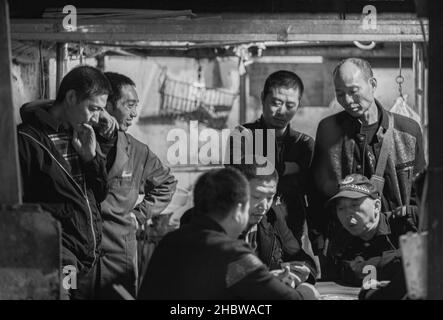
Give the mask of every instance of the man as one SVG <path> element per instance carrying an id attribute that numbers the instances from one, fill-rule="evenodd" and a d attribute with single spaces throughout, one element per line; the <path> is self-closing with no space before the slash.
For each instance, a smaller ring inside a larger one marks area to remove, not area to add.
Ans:
<path id="1" fill-rule="evenodd" d="M 306 193 L 307 177 L 314 147 L 314 140 L 306 134 L 296 131 L 289 126 L 299 107 L 304 88 L 302 81 L 295 73 L 283 70 L 273 73 L 266 79 L 261 98 L 263 114 L 259 119 L 252 123 L 246 123 L 239 127 L 240 132 L 248 128 L 253 133 L 258 129 L 264 129 L 263 139 L 262 143 L 264 154 L 267 154 L 267 134 L 266 129 L 274 129 L 276 138 L 275 145 L 275 166 L 280 178 L 277 188 L 276 204 L 282 203 L 282 207 L 287 223 L 297 240 L 301 240 L 305 230 L 306 211 L 307 203 Z M 255 149 L 253 154 L 260 154 Z"/>
<path id="2" fill-rule="evenodd" d="M 311 209 L 309 217 L 310 228 L 314 228 L 324 235 L 331 232 L 335 232 L 324 209 L 325 201 L 337 192 L 338 181 L 352 173 L 362 174 L 368 178 L 374 177 L 379 161 L 384 138 L 388 137 L 390 118 L 392 119 L 391 142 L 386 144 L 389 150 L 385 168 L 383 173 L 377 175 L 377 181 L 385 180 L 381 198 L 381 211 L 386 212 L 400 212 L 405 215 L 415 215 L 417 211 L 415 192 L 412 186 L 412 180 L 415 175 L 423 170 L 425 163 L 420 126 L 413 120 L 397 114 L 390 113 L 373 97 L 377 86 L 370 64 L 366 60 L 355 58 L 350 58 L 344 60 L 337 65 L 333 73 L 336 96 L 344 111 L 325 118 L 319 124 L 311 170 L 312 174 L 313 190 L 316 200 L 311 202 L 317 207 Z M 325 245 L 324 251 L 328 250 Z"/>
<path id="3" fill-rule="evenodd" d="M 272 207 L 273 199 L 277 191 L 278 177 L 276 170 L 270 175 L 262 175 L 258 174 L 259 167 L 255 161 L 251 164 L 234 164 L 229 166 L 238 170 L 245 175 L 249 183 L 250 195 L 250 204 L 248 225 L 242 236 L 251 246 L 261 260 L 268 266 L 270 270 L 277 270 L 289 264 L 291 270 L 295 275 L 299 282 L 303 282 L 307 280 L 311 283 L 315 283 L 317 272 L 315 263 L 312 257 L 305 253 L 301 247 L 301 243 L 297 240 L 289 229 L 283 215 L 283 211 L 280 204 Z"/>
<path id="4" fill-rule="evenodd" d="M 127 132 L 137 114 L 138 98 L 134 82 L 129 78 L 118 73 L 106 72 L 105 74 L 111 85 L 112 92 L 108 98 L 106 109 L 102 114 L 101 120 L 102 124 L 98 138 L 103 151 L 107 156 L 107 163 L 108 181 L 110 188 L 108 195 L 101 205 L 103 220 L 103 232 L 100 283 L 100 298 L 111 299 L 120 297 L 111 285 L 116 284 L 122 284 L 131 295 L 136 296 L 140 280 L 147 265 L 149 253 L 145 252 L 147 247 L 146 238 L 147 221 L 162 212 L 170 202 L 175 191 L 177 182 L 174 177 L 147 145 L 137 140 Z M 136 205 L 140 193 L 145 195 L 143 200 Z"/>
<path id="5" fill-rule="evenodd" d="M 144 299 L 286 299 L 314 299 L 319 296 L 313 285 L 302 283 L 295 290 L 274 277 L 251 250 L 248 244 L 238 238 L 247 225 L 249 217 L 249 197 L 248 182 L 242 174 L 234 169 L 227 168 L 206 172 L 198 179 L 194 191 L 194 202 L 196 214 L 187 225 L 166 235 L 161 241 L 154 253 L 138 297 Z"/>
<path id="6" fill-rule="evenodd" d="M 271 270 L 279 270 L 286 266 L 290 266 L 290 271 L 294 274 L 293 278 L 296 278 L 296 284 L 307 280 L 311 283 L 315 283 L 317 272 L 315 263 L 312 258 L 301 249 L 301 243 L 297 240 L 289 229 L 282 213 L 281 205 L 275 205 L 271 207 L 276 193 L 278 181 L 278 172 L 274 169 L 271 174 L 259 174 L 259 166 L 257 162 L 264 163 L 260 156 L 254 156 L 254 159 L 259 159 L 251 164 L 235 164 L 227 166 L 235 169 L 244 174 L 248 181 L 250 193 L 249 204 L 249 218 L 247 226 L 240 237 L 250 244 L 252 249 L 256 254 L 266 265 Z M 189 209 L 182 217 L 180 221 L 182 225 L 189 223 L 195 213 L 195 209 Z"/>
<path id="7" fill-rule="evenodd" d="M 340 182 L 338 193 L 329 200 L 331 207 L 335 209 L 338 220 L 345 231 L 337 235 L 332 241 L 330 254 L 333 259 L 339 279 L 349 285 L 362 286 L 364 278 L 370 273 L 374 280 L 381 281 L 395 279 L 402 270 L 401 254 L 399 248 L 399 236 L 409 232 L 418 232 L 418 227 L 417 217 L 402 215 L 400 211 L 386 213 L 381 211 L 381 200 L 375 184 L 363 175 L 357 174 L 351 174 Z M 370 268 L 375 268 L 372 272 Z"/>
<path id="8" fill-rule="evenodd" d="M 18 126 L 18 147 L 23 189 L 23 201 L 31 203 L 39 203 L 43 209 L 49 212 L 60 221 L 62 229 L 62 268 L 72 265 L 77 276 L 77 288 L 70 291 L 71 299 L 95 298 L 95 274 L 101 239 L 101 218 L 99 204 L 105 198 L 107 191 L 105 160 L 96 141 L 92 126 L 98 122 L 99 114 L 105 107 L 110 88 L 108 80 L 99 70 L 89 66 L 81 66 L 72 70 L 63 78 L 55 101 L 33 102 L 23 106 L 20 111 L 23 123 Z"/>

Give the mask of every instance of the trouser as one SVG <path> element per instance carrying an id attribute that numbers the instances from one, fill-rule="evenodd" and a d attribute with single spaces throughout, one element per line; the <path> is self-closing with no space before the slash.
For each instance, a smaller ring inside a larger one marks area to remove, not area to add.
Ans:
<path id="1" fill-rule="evenodd" d="M 62 252 L 62 276 L 61 299 L 64 300 L 92 300 L 98 298 L 99 280 L 98 282 L 100 270 L 99 267 L 100 264 L 98 258 L 95 263 L 91 268 L 86 270 L 72 253 L 63 247 Z"/>

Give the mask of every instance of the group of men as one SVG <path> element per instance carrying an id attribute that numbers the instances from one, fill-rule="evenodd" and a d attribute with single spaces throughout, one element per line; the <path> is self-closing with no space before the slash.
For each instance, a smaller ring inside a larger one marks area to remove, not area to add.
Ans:
<path id="1" fill-rule="evenodd" d="M 316 140 L 291 128 L 290 123 L 299 108 L 304 88 L 302 80 L 292 71 L 278 71 L 267 77 L 261 97 L 263 114 L 256 122 L 239 125 L 237 131 L 264 129 L 263 140 L 253 142 L 266 148 L 269 128 L 275 133 L 275 161 L 271 174 L 260 174 L 261 161 L 254 147 L 251 164 L 244 153 L 239 161 L 231 161 L 222 169 L 212 170 L 199 177 L 194 189 L 194 207 L 182 216 L 180 228 L 166 235 L 160 242 L 147 266 L 142 263 L 148 261 L 137 249 L 145 237 L 148 218 L 161 213 L 170 201 L 176 186 L 176 180 L 148 147 L 126 132 L 136 114 L 138 100 L 134 83 L 126 76 L 85 66 L 75 68 L 62 79 L 56 100 L 27 104 L 21 108 L 22 123 L 18 128 L 20 162 L 24 188 L 24 201 L 39 203 L 62 224 L 63 265 L 71 265 L 78 269 L 78 289 L 66 291 L 69 297 L 75 299 L 118 298 L 113 284 L 121 284 L 133 295 L 143 299 L 319 299 L 319 294 L 313 285 L 318 277 L 360 287 L 365 276 L 364 267 L 370 265 L 377 269 L 377 280 L 395 280 L 392 298 L 403 297 L 405 288 L 397 237 L 409 231 L 418 231 L 418 210 L 414 177 L 424 170 L 425 164 L 420 126 L 413 120 L 389 112 L 374 98 L 377 82 L 367 61 L 350 57 L 339 63 L 333 73 L 336 96 L 344 111 L 323 119 L 319 124 Z M 361 297 L 383 297 L 370 291 Z M 144 194 L 143 202 L 137 204 L 138 194 Z"/>
<path id="2" fill-rule="evenodd" d="M 70 266 L 74 268 L 77 282 L 64 290 L 64 298 L 77 299 L 111 299 L 120 297 L 113 285 L 120 284 L 132 295 L 136 295 L 140 284 L 141 270 L 145 269 L 146 257 L 140 256 L 143 252 L 143 241 L 146 237 L 147 221 L 154 215 L 160 214 L 170 202 L 175 190 L 177 181 L 167 168 L 149 148 L 126 132 L 137 115 L 138 99 L 134 82 L 124 75 L 109 72 L 105 73 L 91 66 L 80 66 L 72 70 L 62 79 L 55 101 L 38 101 L 24 105 L 20 111 L 23 122 L 18 127 L 19 158 L 24 190 L 23 198 L 25 202 L 39 203 L 43 209 L 49 212 L 62 224 L 62 267 Z M 138 202 L 140 193 L 144 195 L 142 201 Z"/>

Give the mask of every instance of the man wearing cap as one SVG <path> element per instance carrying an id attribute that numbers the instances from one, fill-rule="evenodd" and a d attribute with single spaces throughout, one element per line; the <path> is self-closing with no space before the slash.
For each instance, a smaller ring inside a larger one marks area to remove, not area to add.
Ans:
<path id="1" fill-rule="evenodd" d="M 401 258 L 398 240 L 400 235 L 410 231 L 417 232 L 417 221 L 408 216 L 390 212 L 386 213 L 381 211 L 381 205 L 380 196 L 374 183 L 363 175 L 357 174 L 352 174 L 347 176 L 339 183 L 339 192 L 329 199 L 328 204 L 336 213 L 342 232 L 337 232 L 331 240 L 329 254 L 335 266 L 336 277 L 347 284 L 361 286 L 368 273 L 372 272 L 373 279 L 379 281 L 393 279 L 401 267 Z"/>
<path id="2" fill-rule="evenodd" d="M 343 111 L 323 119 L 319 124 L 316 136 L 314 152 L 311 169 L 312 175 L 311 181 L 313 185 L 310 194 L 311 198 L 308 222 L 310 229 L 315 229 L 324 236 L 328 237 L 335 232 L 330 226 L 330 215 L 325 212 L 324 205 L 328 198 L 337 193 L 338 182 L 346 176 L 352 173 L 358 173 L 369 178 L 378 177 L 382 212 L 390 211 L 412 216 L 417 214 L 417 199 L 414 187 L 412 182 L 414 177 L 424 169 L 425 163 L 421 129 L 418 123 L 409 118 L 387 111 L 374 96 L 377 88 L 377 82 L 370 65 L 366 60 L 355 58 L 349 58 L 340 62 L 333 71 L 336 98 L 339 104 L 343 107 Z M 319 250 L 323 247 L 323 252 L 327 250 L 327 245 L 312 238 Z M 387 152 L 383 152 L 385 145 Z"/>

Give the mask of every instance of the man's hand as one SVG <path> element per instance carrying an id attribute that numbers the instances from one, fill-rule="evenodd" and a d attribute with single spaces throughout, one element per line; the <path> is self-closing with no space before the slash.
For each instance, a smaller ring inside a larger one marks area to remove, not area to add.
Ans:
<path id="1" fill-rule="evenodd" d="M 316 288 L 312 285 L 307 283 L 301 283 L 296 289 L 302 296 L 304 300 L 318 300 L 320 299 L 320 295 Z"/>
<path id="2" fill-rule="evenodd" d="M 283 267 L 288 267 L 290 268 L 290 272 L 294 274 L 299 278 L 301 282 L 305 282 L 308 279 L 311 272 L 309 268 L 305 265 L 299 265 L 301 264 L 295 262 L 293 263 L 289 263 L 291 262 L 287 263 L 283 263 L 282 266 Z"/>
<path id="3" fill-rule="evenodd" d="M 99 115 L 99 132 L 102 137 L 106 139 L 107 139 L 111 138 L 115 131 L 119 129 L 118 121 L 105 110 L 102 110 Z"/>
<path id="4" fill-rule="evenodd" d="M 84 123 L 74 128 L 73 134 L 73 138 L 72 143 L 74 148 L 77 152 L 83 161 L 87 162 L 93 159 L 96 155 L 96 139 L 94 131 L 91 125 Z"/>
<path id="5" fill-rule="evenodd" d="M 293 288 L 297 287 L 302 281 L 301 280 L 298 276 L 291 272 L 290 273 L 290 268 L 291 267 L 287 266 L 283 268 L 278 270 L 271 270 L 270 272 L 285 284 Z"/>

